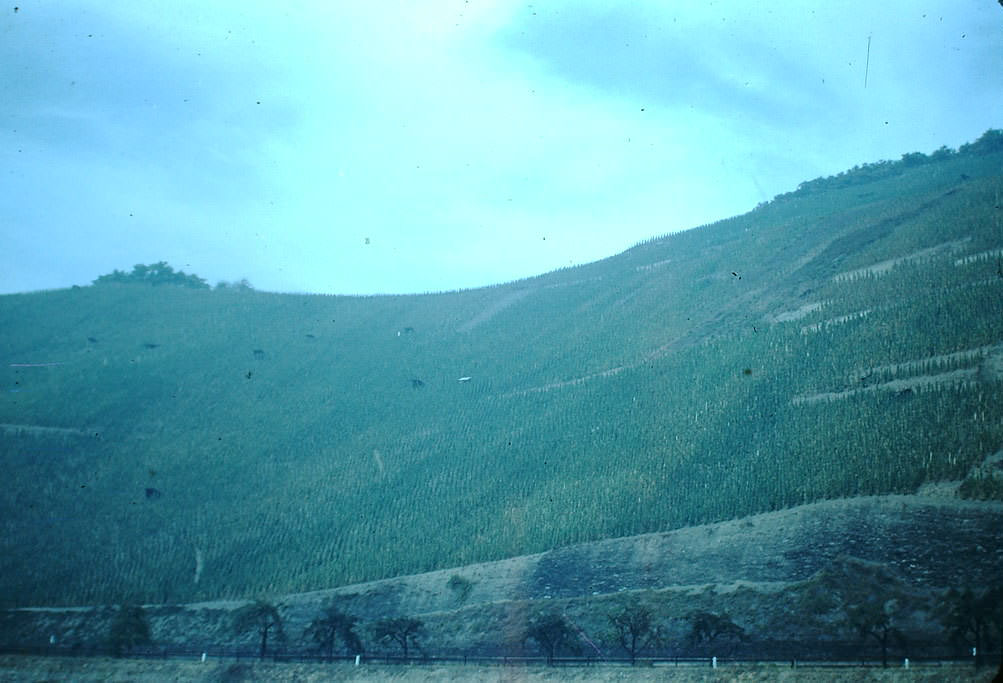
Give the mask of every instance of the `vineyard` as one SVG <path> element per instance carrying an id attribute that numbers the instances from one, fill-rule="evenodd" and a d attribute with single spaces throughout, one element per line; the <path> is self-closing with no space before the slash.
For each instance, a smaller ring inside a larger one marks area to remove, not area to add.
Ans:
<path id="1" fill-rule="evenodd" d="M 0 597 L 5 606 L 188 602 L 312 590 L 536 553 L 572 544 L 715 522 L 845 496 L 914 492 L 925 483 L 999 476 L 986 460 L 1003 447 L 1003 184 L 1001 135 L 992 131 L 977 143 L 921 163 L 879 165 L 827 181 L 814 181 L 743 216 L 652 240 L 602 261 L 489 288 L 412 296 L 336 297 L 106 281 L 85 288 L 0 296 L 0 459 L 7 483 L 0 493 Z M 968 486 L 986 496 L 1000 495 L 994 483 Z"/>

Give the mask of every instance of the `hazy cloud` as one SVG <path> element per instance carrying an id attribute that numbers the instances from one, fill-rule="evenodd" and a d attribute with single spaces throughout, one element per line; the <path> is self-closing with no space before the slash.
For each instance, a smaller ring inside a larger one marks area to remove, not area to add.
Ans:
<path id="1" fill-rule="evenodd" d="M 67 0 L 59 3 L 27 2 L 0 15 L 0 170 L 6 190 L 0 201 L 7 248 L 0 260 L 0 292 L 84 283 L 113 268 L 163 259 L 213 280 L 245 277 L 267 289 L 352 293 L 424 291 L 490 284 L 610 255 L 642 239 L 739 213 L 807 179 L 864 162 L 965 142 L 1000 123 L 1000 9 L 992 3 L 894 0 L 888 3 L 788 3 L 771 8 L 730 0 L 684 7 L 658 2 L 610 4 L 584 0 L 532 3 L 475 1 L 265 4 L 179 0 L 114 4 Z"/>

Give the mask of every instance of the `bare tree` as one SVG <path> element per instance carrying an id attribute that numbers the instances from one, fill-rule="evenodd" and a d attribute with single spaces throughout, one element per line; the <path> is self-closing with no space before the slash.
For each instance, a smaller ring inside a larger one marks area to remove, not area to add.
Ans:
<path id="1" fill-rule="evenodd" d="M 856 602 L 847 605 L 845 609 L 848 621 L 855 628 L 862 638 L 873 638 L 881 648 L 882 656 L 882 666 L 888 668 L 888 652 L 891 645 L 902 645 L 905 641 L 905 634 L 896 626 L 904 610 L 903 603 L 894 598 L 883 600 L 869 596 L 867 597 L 858 597 Z"/>
<path id="2" fill-rule="evenodd" d="M 635 664 L 637 655 L 649 647 L 664 642 L 665 636 L 663 628 L 655 624 L 651 610 L 641 605 L 637 599 L 633 599 L 623 606 L 621 610 L 607 615 L 610 623 L 613 628 L 613 638 L 629 655 L 633 667 Z"/>
<path id="3" fill-rule="evenodd" d="M 530 624 L 525 633 L 526 637 L 535 641 L 543 651 L 547 659 L 548 665 L 552 665 L 557 653 L 562 650 L 568 650 L 578 653 L 580 649 L 574 631 L 563 616 L 556 614 L 550 614 L 538 618 Z"/>
<path id="4" fill-rule="evenodd" d="M 1003 589 L 997 587 L 992 589 L 979 591 L 968 588 L 960 591 L 952 588 L 943 595 L 933 611 L 939 620 L 948 630 L 953 640 L 974 648 L 975 654 L 975 667 L 982 667 L 984 654 L 991 646 L 995 632 L 1003 645 Z"/>
<path id="5" fill-rule="evenodd" d="M 356 617 L 341 612 L 335 604 L 327 604 L 319 616 L 311 622 L 304 632 L 304 639 L 313 641 L 320 651 L 325 652 L 328 658 L 332 658 L 339 639 L 350 653 L 358 654 L 362 652 L 361 641 L 355 633 L 354 629 L 358 621 Z"/>
<path id="6" fill-rule="evenodd" d="M 233 629 L 238 635 L 254 630 L 259 637 L 259 658 L 265 658 L 270 633 L 274 631 L 276 637 L 284 640 L 283 622 L 277 607 L 269 602 L 260 599 L 237 610 L 233 618 Z"/>
<path id="7" fill-rule="evenodd" d="M 409 645 L 413 645 L 420 649 L 420 645 L 416 639 L 423 629 L 423 622 L 417 618 L 401 617 L 392 619 L 384 619 L 376 622 L 369 628 L 374 639 L 378 642 L 395 642 L 401 648 L 403 656 L 407 659 L 409 652 Z"/>
<path id="8" fill-rule="evenodd" d="M 887 666 L 889 650 L 894 646 L 904 644 L 906 636 L 902 629 L 912 611 L 916 610 L 921 600 L 894 570 L 884 565 L 849 557 L 839 557 L 831 566 L 817 574 L 806 584 L 800 600 L 802 613 L 809 616 L 809 622 L 823 628 L 837 627 L 855 633 L 863 640 L 873 639 L 880 648 L 883 666 Z"/>
<path id="9" fill-rule="evenodd" d="M 727 613 L 718 614 L 705 611 L 695 611 L 689 613 L 686 618 L 690 623 L 691 627 L 687 639 L 690 644 L 696 646 L 703 644 L 708 644 L 724 640 L 733 642 L 737 640 L 742 641 L 747 639 L 744 629 L 732 621 Z"/>

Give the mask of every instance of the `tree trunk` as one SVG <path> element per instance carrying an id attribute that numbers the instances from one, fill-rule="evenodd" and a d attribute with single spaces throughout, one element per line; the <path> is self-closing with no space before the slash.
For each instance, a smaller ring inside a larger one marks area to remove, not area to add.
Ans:
<path id="1" fill-rule="evenodd" d="M 882 664 L 883 669 L 888 667 L 888 645 L 891 633 L 889 629 L 879 630 L 875 629 L 867 632 L 867 634 L 875 638 L 875 641 L 881 646 Z"/>

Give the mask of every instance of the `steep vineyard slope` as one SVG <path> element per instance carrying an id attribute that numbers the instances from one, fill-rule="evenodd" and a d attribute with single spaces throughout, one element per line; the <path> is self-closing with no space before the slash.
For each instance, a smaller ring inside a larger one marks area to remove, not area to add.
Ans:
<path id="1" fill-rule="evenodd" d="M 0 297 L 0 460 L 8 480 L 0 495 L 0 595 L 7 605 L 90 604 L 131 599 L 170 602 L 304 591 L 546 551 L 566 545 L 719 521 L 847 495 L 912 492 L 924 483 L 963 477 L 1003 444 L 1000 346 L 1003 342 L 1002 148 L 994 134 L 979 143 L 921 164 L 872 165 L 835 178 L 813 181 L 749 214 L 645 243 L 603 261 L 497 287 L 421 296 L 335 297 L 117 284 Z"/>

